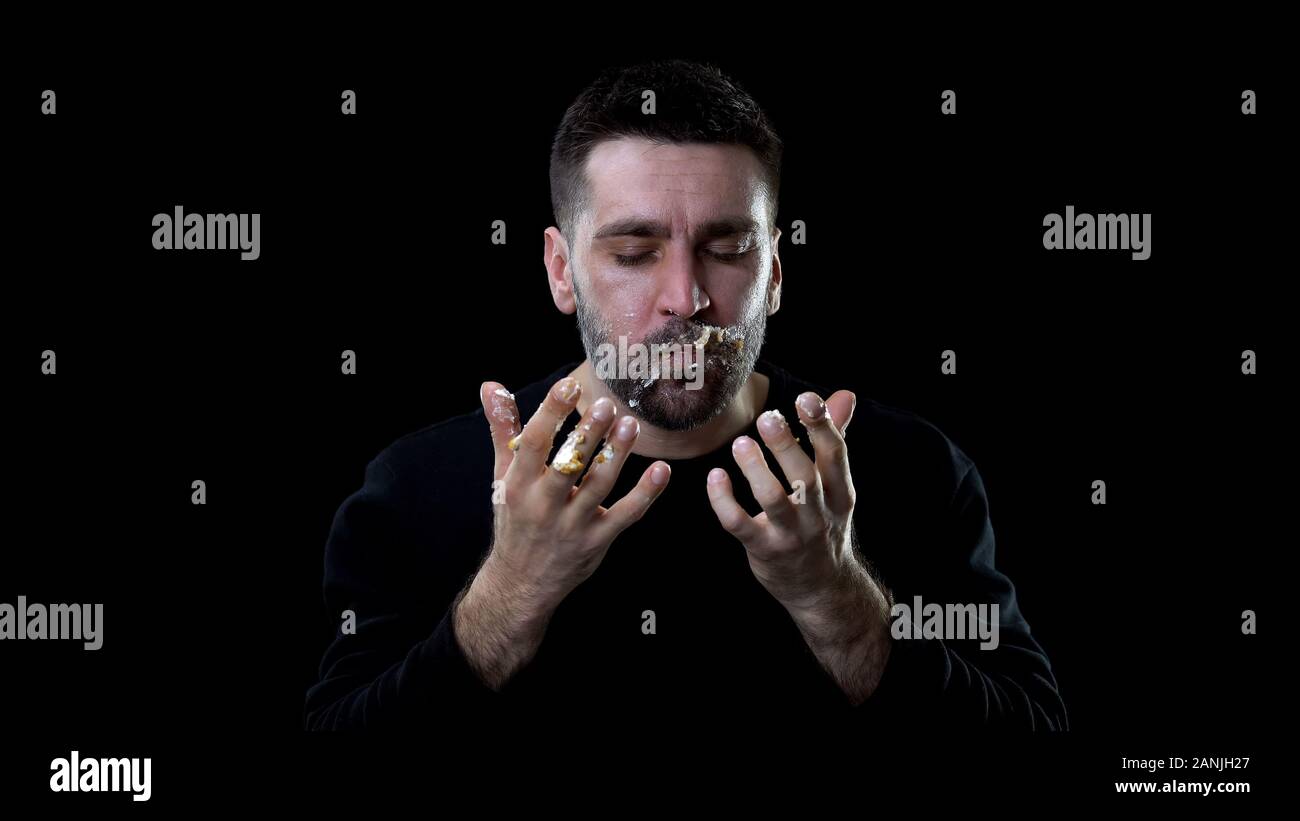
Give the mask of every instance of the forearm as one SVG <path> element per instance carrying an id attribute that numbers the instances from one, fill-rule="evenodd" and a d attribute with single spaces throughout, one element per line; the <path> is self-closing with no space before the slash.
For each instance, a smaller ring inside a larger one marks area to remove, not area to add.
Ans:
<path id="1" fill-rule="evenodd" d="M 833 586 L 817 601 L 805 607 L 786 607 L 820 664 L 855 706 L 869 698 L 878 686 L 891 652 L 892 644 L 889 632 L 890 599 L 888 592 L 875 582 L 865 568 L 857 560 L 847 562 Z"/>
<path id="2" fill-rule="evenodd" d="M 496 554 L 491 553 L 470 584 L 457 598 L 451 609 L 455 638 L 471 668 L 481 681 L 494 691 L 498 691 L 536 655 L 555 607 L 551 598 L 512 580 L 511 575 L 503 571 Z"/>

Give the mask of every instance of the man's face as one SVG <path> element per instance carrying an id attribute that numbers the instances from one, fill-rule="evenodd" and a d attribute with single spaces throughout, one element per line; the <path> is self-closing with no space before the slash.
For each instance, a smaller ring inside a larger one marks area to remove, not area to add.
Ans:
<path id="1" fill-rule="evenodd" d="M 622 138 L 596 144 L 586 163 L 587 205 L 569 243 L 569 260 L 580 330 L 587 355 L 595 363 L 601 344 L 618 346 L 620 336 L 629 344 L 691 343 L 707 325 L 721 326 L 730 333 L 725 342 L 708 346 L 701 361 L 703 375 L 688 372 L 685 378 L 632 379 L 621 373 L 603 378 L 610 391 L 649 423 L 670 430 L 692 429 L 719 414 L 749 378 L 763 341 L 767 316 L 778 304 L 780 269 L 766 189 L 761 165 L 752 151 L 743 146 L 708 144 L 656 144 L 641 138 Z"/>

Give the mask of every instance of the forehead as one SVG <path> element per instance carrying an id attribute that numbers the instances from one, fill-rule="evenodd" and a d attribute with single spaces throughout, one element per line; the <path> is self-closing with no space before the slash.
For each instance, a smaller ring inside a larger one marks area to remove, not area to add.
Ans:
<path id="1" fill-rule="evenodd" d="M 752 150 L 740 145 L 689 143 L 683 144 L 659 144 L 643 138 L 628 137 L 604 141 L 593 147 L 586 164 L 586 180 L 590 197 L 591 213 L 596 225 L 612 220 L 635 216 L 652 217 L 690 225 L 716 217 L 720 213 L 740 213 L 759 219 L 763 215 L 765 186 L 761 164 Z"/>

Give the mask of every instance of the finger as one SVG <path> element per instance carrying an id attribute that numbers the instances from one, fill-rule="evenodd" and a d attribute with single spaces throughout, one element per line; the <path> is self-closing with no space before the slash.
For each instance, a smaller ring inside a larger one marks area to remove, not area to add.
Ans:
<path id="1" fill-rule="evenodd" d="M 516 442 L 516 450 L 510 469 L 511 474 L 518 473 L 527 482 L 540 477 L 559 427 L 563 421 L 574 409 L 581 390 L 580 382 L 571 377 L 566 377 L 554 385 L 523 429 Z"/>
<path id="2" fill-rule="evenodd" d="M 615 418 L 615 406 L 610 398 L 602 397 L 594 402 L 557 451 L 549 466 L 548 475 L 543 481 L 557 500 L 566 497 L 573 488 L 574 481 L 587 465 L 591 454 L 610 429 Z"/>
<path id="3" fill-rule="evenodd" d="M 814 392 L 801 393 L 796 401 L 797 411 L 801 422 L 808 432 L 813 445 L 825 500 L 830 509 L 843 513 L 853 506 L 853 490 L 846 445 L 842 432 L 849 422 L 856 399 L 850 392 L 840 391 L 832 396 L 833 403 L 829 413 L 827 404 Z M 831 413 L 842 413 L 843 417 L 837 418 Z"/>
<path id="4" fill-rule="evenodd" d="M 594 535 L 606 544 L 612 542 L 614 538 L 629 526 L 641 518 L 666 487 L 672 471 L 666 462 L 657 461 L 648 467 L 635 487 L 627 494 L 598 517 L 593 527 Z"/>
<path id="5" fill-rule="evenodd" d="M 815 494 L 815 498 L 820 498 L 820 481 L 816 466 L 812 460 L 799 445 L 784 417 L 778 410 L 769 410 L 758 416 L 757 427 L 764 442 L 775 457 L 792 489 L 797 491 L 798 483 L 802 483 L 806 494 Z"/>
<path id="6" fill-rule="evenodd" d="M 708 474 L 707 489 L 710 503 L 722 527 L 743 543 L 748 543 L 755 540 L 759 533 L 760 526 L 735 500 L 729 476 L 726 471 L 720 468 L 715 468 Z"/>
<path id="7" fill-rule="evenodd" d="M 733 442 L 732 453 L 749 484 L 754 498 L 762 507 L 772 522 L 783 527 L 793 527 L 797 521 L 797 514 L 784 488 L 768 466 L 759 444 L 748 436 L 740 436 Z"/>
<path id="8" fill-rule="evenodd" d="M 509 448 L 509 440 L 520 431 L 519 415 L 514 395 L 507 391 L 504 386 L 496 382 L 484 382 L 480 387 L 480 398 L 489 426 L 495 454 L 494 479 L 502 479 L 515 453 Z"/>
<path id="9" fill-rule="evenodd" d="M 831 395 L 826 401 L 826 405 L 836 427 L 842 437 L 847 438 L 847 429 L 856 407 L 856 395 L 847 390 L 840 390 Z"/>
<path id="10" fill-rule="evenodd" d="M 634 416 L 627 415 L 619 419 L 617 425 L 612 425 L 605 444 L 592 460 L 591 465 L 573 497 L 571 504 L 575 515 L 590 519 L 591 514 L 605 499 L 614 485 L 639 434 L 639 422 Z"/>

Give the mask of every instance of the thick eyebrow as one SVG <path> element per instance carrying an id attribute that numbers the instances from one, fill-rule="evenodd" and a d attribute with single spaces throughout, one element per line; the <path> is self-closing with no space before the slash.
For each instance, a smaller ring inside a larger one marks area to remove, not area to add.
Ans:
<path id="1" fill-rule="evenodd" d="M 669 227 L 661 222 L 639 218 L 631 218 L 610 223 L 601 227 L 593 236 L 593 240 L 625 236 L 661 238 L 669 236 Z M 697 231 L 697 239 L 706 240 L 757 232 L 757 224 L 750 218 L 724 218 L 710 221 L 700 226 Z"/>
<path id="2" fill-rule="evenodd" d="M 752 219 L 744 218 L 726 218 L 706 223 L 698 228 L 697 235 L 698 239 L 703 240 L 715 239 L 733 236 L 740 236 L 757 233 L 758 226 Z"/>
<path id="3" fill-rule="evenodd" d="M 623 236 L 646 237 L 667 237 L 669 233 L 668 227 L 662 223 L 640 218 L 630 218 L 607 224 L 599 229 L 593 236 L 593 240 Z"/>

